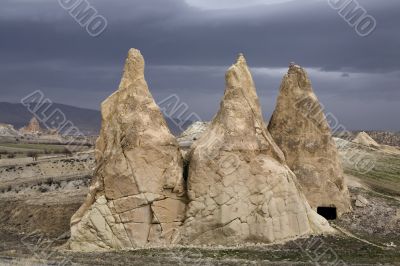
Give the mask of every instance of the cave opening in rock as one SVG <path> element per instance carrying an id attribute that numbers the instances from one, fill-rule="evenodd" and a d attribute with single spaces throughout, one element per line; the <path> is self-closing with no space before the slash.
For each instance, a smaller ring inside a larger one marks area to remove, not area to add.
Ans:
<path id="1" fill-rule="evenodd" d="M 188 181 L 189 169 L 189 162 L 185 160 L 184 159 L 183 170 L 183 176 L 185 183 Z"/>
<path id="2" fill-rule="evenodd" d="M 337 211 L 336 207 L 318 207 L 317 209 L 317 213 L 325 218 L 325 219 L 330 220 L 335 220 L 337 217 Z"/>

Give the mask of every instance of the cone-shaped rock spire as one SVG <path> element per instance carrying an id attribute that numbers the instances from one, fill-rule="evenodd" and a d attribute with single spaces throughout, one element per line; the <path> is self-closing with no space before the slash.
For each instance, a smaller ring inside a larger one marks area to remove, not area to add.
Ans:
<path id="1" fill-rule="evenodd" d="M 33 117 L 28 124 L 24 127 L 20 129 L 20 132 L 24 134 L 33 134 L 42 133 L 43 131 L 38 120 L 37 121 L 36 117 Z"/>
<path id="2" fill-rule="evenodd" d="M 145 246 L 149 243 L 171 243 L 177 228 L 184 218 L 185 205 L 182 163 L 182 158 L 176 140 L 169 130 L 163 116 L 151 95 L 144 77 L 144 59 L 138 50 L 131 49 L 128 54 L 122 79 L 118 90 L 102 103 L 102 128 L 96 144 L 96 157 L 97 167 L 90 191 L 85 202 L 71 220 L 71 234 L 70 247 L 75 250 L 86 251 L 106 249 L 126 249 Z"/>
<path id="3" fill-rule="evenodd" d="M 218 112 L 208 129 L 193 146 L 190 157 L 190 164 L 188 180 L 188 193 L 190 201 L 183 230 L 183 242 L 198 244 L 223 244 L 228 245 L 247 242 L 261 242 L 268 243 L 307 234 L 327 231 L 331 230 L 326 220 L 311 209 L 304 196 L 298 188 L 296 177 L 285 164 L 283 154 L 274 142 L 269 134 L 263 121 L 262 113 L 252 77 L 243 55 L 240 55 L 236 63 L 228 71 L 226 75 L 226 90 Z"/>
<path id="4" fill-rule="evenodd" d="M 276 107 L 270 122 L 268 128 L 272 136 L 285 155 L 288 165 L 298 178 L 305 194 L 312 208 L 316 209 L 319 207 L 336 207 L 339 215 L 343 213 L 351 210 L 350 198 L 347 187 L 344 181 L 343 172 L 340 162 L 336 146 L 331 134 L 330 128 L 322 108 L 312 89 L 311 82 L 305 70 L 296 64 L 291 64 L 288 72 L 284 77 L 281 85 Z"/>

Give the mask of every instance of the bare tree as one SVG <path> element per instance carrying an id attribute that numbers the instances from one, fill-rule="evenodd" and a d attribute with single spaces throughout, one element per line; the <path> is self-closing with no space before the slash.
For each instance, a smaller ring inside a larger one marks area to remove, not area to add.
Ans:
<path id="1" fill-rule="evenodd" d="M 32 151 L 28 152 L 27 155 L 28 157 L 32 157 L 33 161 L 37 161 L 39 155 L 38 152 Z"/>

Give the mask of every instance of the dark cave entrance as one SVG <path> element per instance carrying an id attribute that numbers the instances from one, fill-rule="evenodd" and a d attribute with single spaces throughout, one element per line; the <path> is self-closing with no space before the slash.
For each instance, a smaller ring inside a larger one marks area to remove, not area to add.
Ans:
<path id="1" fill-rule="evenodd" d="M 329 220 L 333 220 L 337 219 L 337 211 L 336 207 L 318 207 L 317 209 L 317 213 L 325 218 L 325 219 Z"/>
<path id="2" fill-rule="evenodd" d="M 183 176 L 185 183 L 188 181 L 189 169 L 189 162 L 185 160 L 183 166 Z"/>

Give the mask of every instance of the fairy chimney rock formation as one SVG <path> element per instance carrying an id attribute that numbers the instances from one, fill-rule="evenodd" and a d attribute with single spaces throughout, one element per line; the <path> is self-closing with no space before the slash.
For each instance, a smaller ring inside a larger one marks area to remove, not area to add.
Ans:
<path id="1" fill-rule="evenodd" d="M 316 210 L 319 207 L 327 207 L 336 208 L 338 216 L 351 210 L 351 204 L 348 190 L 344 180 L 343 171 L 341 166 L 337 149 L 334 141 L 332 137 L 330 128 L 322 108 L 316 96 L 313 91 L 310 80 L 305 70 L 297 65 L 291 65 L 287 73 L 284 77 L 281 85 L 276 107 L 270 122 L 268 128 L 272 136 L 280 148 L 284 153 L 289 167 L 295 173 L 312 208 Z"/>
<path id="2" fill-rule="evenodd" d="M 226 89 L 219 111 L 204 134 L 194 143 L 190 156 L 188 183 L 188 191 L 189 203 L 185 221 L 182 232 L 182 242 L 193 244 L 215 244 L 230 245 L 249 242 L 256 243 L 269 243 L 308 234 L 326 232 L 332 230 L 327 221 L 312 210 L 298 186 L 295 176 L 285 164 L 284 156 L 271 137 L 264 123 L 260 106 L 251 74 L 247 66 L 244 56 L 240 55 L 236 63 L 228 71 L 226 75 Z"/>
<path id="3" fill-rule="evenodd" d="M 123 76 L 118 90 L 102 103 L 102 126 L 99 138 L 96 143 L 96 156 L 97 168 L 86 200 L 71 220 L 71 238 L 69 244 L 72 250 L 86 251 L 116 249 L 127 249 L 156 244 L 169 244 L 176 239 L 177 229 L 184 219 L 186 203 L 183 175 L 182 157 L 176 140 L 169 130 L 162 114 L 149 91 L 144 75 L 144 60 L 139 50 L 131 49 L 126 60 Z"/>
<path id="4" fill-rule="evenodd" d="M 37 117 L 33 117 L 27 125 L 20 130 L 22 132 L 20 133 L 29 134 L 35 134 L 40 133 L 44 130 L 42 130 L 38 121 L 36 118 Z"/>

